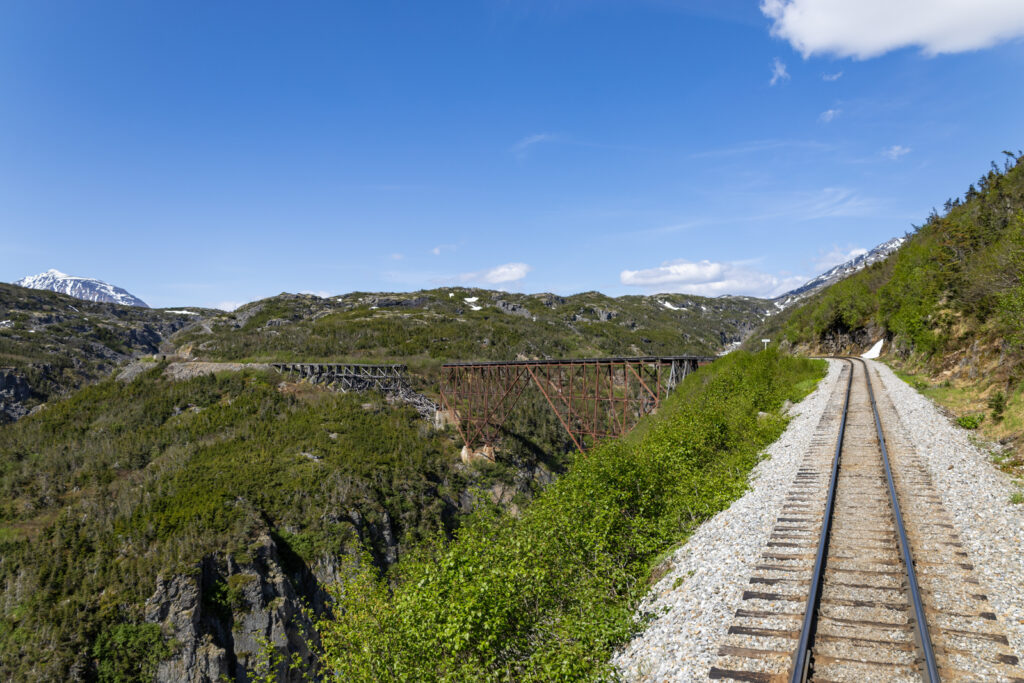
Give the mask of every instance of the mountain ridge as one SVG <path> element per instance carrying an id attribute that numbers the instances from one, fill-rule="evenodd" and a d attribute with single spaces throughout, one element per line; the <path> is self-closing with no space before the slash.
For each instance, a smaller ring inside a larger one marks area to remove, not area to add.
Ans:
<path id="1" fill-rule="evenodd" d="M 31 289 L 46 290 L 64 294 L 86 301 L 127 305 L 143 308 L 149 308 L 148 304 L 136 296 L 124 289 L 95 278 L 72 276 L 55 269 L 50 269 L 43 273 L 27 276 L 12 284 Z"/>
<path id="2" fill-rule="evenodd" d="M 827 270 L 798 287 L 772 299 L 772 303 L 781 310 L 786 308 L 863 269 L 885 259 L 906 242 L 907 237 L 895 237 L 880 244 L 871 249 Z"/>

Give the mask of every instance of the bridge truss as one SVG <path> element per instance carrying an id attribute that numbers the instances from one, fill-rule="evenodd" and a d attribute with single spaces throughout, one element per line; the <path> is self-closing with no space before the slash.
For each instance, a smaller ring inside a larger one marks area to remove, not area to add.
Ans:
<path id="1" fill-rule="evenodd" d="M 503 425 L 524 392 L 532 386 L 539 390 L 578 449 L 583 452 L 604 437 L 623 435 L 633 428 L 642 416 L 655 411 L 662 400 L 685 376 L 714 358 L 691 356 L 650 357 L 463 363 L 444 364 L 441 388 L 442 405 L 454 420 L 467 448 L 473 450 L 481 445 L 493 446 L 501 433 Z"/>
<path id="2" fill-rule="evenodd" d="M 345 392 L 374 390 L 387 393 L 403 390 L 407 385 L 406 372 L 406 365 L 345 364 L 341 363 L 271 363 L 272 367 L 279 372 L 289 372 L 298 374 L 300 378 L 307 380 L 315 384 L 325 384 Z"/>

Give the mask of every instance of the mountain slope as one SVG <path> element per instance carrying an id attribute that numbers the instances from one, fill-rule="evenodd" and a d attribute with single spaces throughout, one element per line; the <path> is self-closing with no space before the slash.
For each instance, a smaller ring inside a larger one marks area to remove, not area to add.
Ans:
<path id="1" fill-rule="evenodd" d="M 885 259 L 905 243 L 907 237 L 897 237 L 880 244 L 872 249 L 830 269 L 799 287 L 783 294 L 773 300 L 776 307 L 782 309 L 789 307 L 796 303 L 861 270 Z"/>
<path id="2" fill-rule="evenodd" d="M 147 308 L 147 304 L 137 297 L 123 289 L 97 279 L 67 275 L 55 269 L 51 269 L 43 273 L 26 277 L 14 283 L 19 286 L 32 289 L 52 291 L 65 294 L 86 301 L 109 303 Z"/>
<path id="3" fill-rule="evenodd" d="M 689 354 L 713 355 L 728 344 L 744 339 L 772 310 L 767 300 L 744 297 L 707 298 L 680 294 L 610 297 L 593 291 L 565 297 L 550 294 L 522 294 L 456 287 L 405 293 L 353 293 L 329 298 L 284 294 L 247 305 L 231 313 L 215 315 L 202 327 L 195 327 L 174 337 L 180 354 L 208 360 L 397 360 L 415 367 L 434 367 L 438 362 L 530 358 L 665 355 Z"/>
<path id="4" fill-rule="evenodd" d="M 67 295 L 0 283 L 0 423 L 23 416 L 33 407 L 74 390 L 86 383 L 104 377 L 121 363 L 137 355 L 157 353 L 170 335 L 204 318 L 202 308 L 191 311 L 167 311 L 78 300 Z"/>
<path id="5" fill-rule="evenodd" d="M 761 334 L 808 353 L 840 354 L 862 353 L 879 339 L 885 339 L 883 354 L 899 370 L 914 374 L 915 385 L 982 430 L 986 438 L 1019 445 L 1016 461 L 1006 460 L 1005 467 L 1024 462 L 1024 401 L 1021 390 L 1024 379 L 1024 156 L 1011 156 L 1002 169 L 996 166 L 969 187 L 963 198 L 947 201 L 943 215 L 933 213 L 890 258 L 878 262 L 816 294 L 767 323 Z"/>

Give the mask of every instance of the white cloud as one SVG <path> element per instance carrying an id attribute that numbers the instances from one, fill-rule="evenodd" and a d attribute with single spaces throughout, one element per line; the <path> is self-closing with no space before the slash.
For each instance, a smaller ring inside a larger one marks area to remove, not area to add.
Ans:
<path id="1" fill-rule="evenodd" d="M 716 296 L 725 294 L 773 297 L 803 284 L 807 278 L 800 276 L 782 276 L 755 270 L 749 263 L 735 262 L 714 262 L 707 260 L 696 262 L 681 259 L 667 262 L 657 267 L 640 270 L 623 270 L 620 274 L 620 282 L 625 285 L 640 287 L 653 292 L 680 292 L 703 296 Z"/>
<path id="2" fill-rule="evenodd" d="M 841 113 L 841 109 L 828 109 L 819 115 L 819 120 L 825 123 L 828 123 L 832 121 Z"/>
<path id="3" fill-rule="evenodd" d="M 454 251 L 457 246 L 450 244 L 444 244 L 433 247 L 430 251 L 430 253 L 436 256 L 440 256 L 443 252 L 448 251 Z"/>
<path id="4" fill-rule="evenodd" d="M 772 35 L 785 39 L 806 58 L 817 53 L 866 59 L 900 48 L 917 46 L 928 56 L 987 48 L 1001 42 L 1024 36 L 1024 3 L 1019 0 L 855 0 L 761 0 L 761 12 L 773 21 Z"/>
<path id="5" fill-rule="evenodd" d="M 843 75 L 844 71 L 839 71 L 839 72 L 827 74 L 823 74 L 822 79 L 827 82 L 834 82 L 840 79 Z"/>
<path id="6" fill-rule="evenodd" d="M 773 59 L 772 76 L 770 82 L 770 86 L 775 86 L 778 82 L 791 79 L 786 67 L 786 65 L 777 58 Z"/>
<path id="7" fill-rule="evenodd" d="M 892 160 L 896 160 L 909 153 L 912 149 L 901 145 L 894 145 L 882 151 L 882 155 Z"/>
<path id="8" fill-rule="evenodd" d="M 216 304 L 214 308 L 230 312 L 245 304 L 248 302 L 232 301 L 223 301 Z"/>
<path id="9" fill-rule="evenodd" d="M 868 250 L 860 247 L 849 247 L 845 250 L 835 245 L 828 253 L 820 252 L 814 263 L 815 270 L 820 273 L 826 271 L 835 266 L 851 260 L 868 252 Z"/>
<path id="10" fill-rule="evenodd" d="M 500 265 L 486 270 L 461 274 L 460 280 L 471 282 L 481 282 L 489 284 L 502 284 L 516 282 L 522 279 L 532 270 L 531 266 L 525 263 L 517 262 Z"/>
<path id="11" fill-rule="evenodd" d="M 311 290 L 302 290 L 298 293 L 303 294 L 308 294 L 316 296 L 322 298 L 328 298 L 334 295 L 326 290 L 319 290 L 315 291 Z"/>
<path id="12" fill-rule="evenodd" d="M 550 142 L 556 140 L 557 136 L 547 133 L 540 133 L 527 136 L 521 139 L 513 145 L 512 150 L 515 156 L 520 159 L 525 158 L 529 149 L 535 145 L 546 142 Z"/>

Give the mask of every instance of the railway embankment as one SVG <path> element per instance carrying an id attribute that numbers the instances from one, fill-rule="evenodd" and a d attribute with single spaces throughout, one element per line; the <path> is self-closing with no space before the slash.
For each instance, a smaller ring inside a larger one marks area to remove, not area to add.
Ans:
<path id="1" fill-rule="evenodd" d="M 784 493 L 797 474 L 803 455 L 813 442 L 823 416 L 841 409 L 835 398 L 842 364 L 831 360 L 829 371 L 816 390 L 790 409 L 795 416 L 780 439 L 766 449 L 769 458 L 758 464 L 751 473 L 749 491 L 729 507 L 706 522 L 665 562 L 671 567 L 654 586 L 638 610 L 639 615 L 655 615 L 648 628 L 618 653 L 612 661 L 627 681 L 689 681 L 705 679 L 717 656 L 718 645 L 725 635 L 762 547 L 767 542 L 783 504 Z"/>
<path id="2" fill-rule="evenodd" d="M 887 515 L 894 514 L 885 494 L 880 439 L 876 438 L 863 365 L 834 361 L 818 390 L 793 409 L 799 414 L 752 474 L 749 492 L 706 523 L 665 562 L 669 568 L 642 603 L 638 615 L 652 619 L 646 630 L 618 653 L 613 661 L 625 679 L 634 681 L 749 680 L 788 680 L 802 624 L 814 624 L 809 654 L 811 679 L 821 675 L 838 680 L 925 680 L 913 635 L 915 619 L 903 592 L 907 582 Z M 1024 507 L 1014 503 L 1015 484 L 992 464 L 990 454 L 926 399 L 880 364 L 872 363 L 868 375 L 873 378 L 880 427 L 889 446 L 892 474 L 921 587 L 924 611 L 942 680 L 1016 680 L 1021 676 L 1018 657 L 1024 650 L 1024 563 L 1018 551 L 1024 541 Z M 839 456 L 835 522 L 824 522 L 822 513 L 835 451 Z M 837 444 L 850 371 L 859 381 L 849 417 L 853 426 Z M 821 580 L 811 569 L 820 538 L 828 537 Z M 807 598 L 811 585 L 821 585 L 823 592 L 808 611 Z M 870 516 L 878 517 L 879 529 L 866 529 Z"/>

